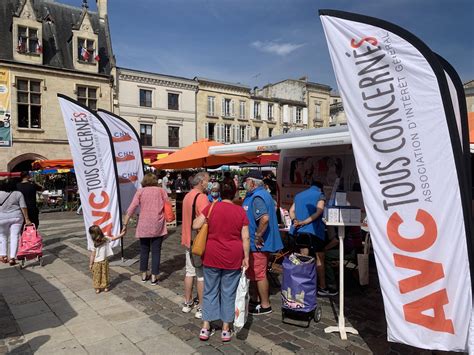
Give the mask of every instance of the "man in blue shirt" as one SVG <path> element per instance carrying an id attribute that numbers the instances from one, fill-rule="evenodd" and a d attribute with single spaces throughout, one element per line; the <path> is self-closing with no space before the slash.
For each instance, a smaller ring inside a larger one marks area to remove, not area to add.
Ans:
<path id="1" fill-rule="evenodd" d="M 326 287 L 325 276 L 325 226 L 322 220 L 324 210 L 325 202 L 324 192 L 322 190 L 323 186 L 320 182 L 313 181 L 311 187 L 297 194 L 294 199 L 294 202 L 289 211 L 289 214 L 292 221 L 292 225 L 289 233 L 295 235 L 295 245 L 300 248 L 300 253 L 304 255 L 309 255 L 310 250 L 315 250 L 317 259 L 317 271 L 319 284 L 318 295 L 323 296 L 332 296 L 337 294 L 337 291 L 331 291 Z"/>
<path id="2" fill-rule="evenodd" d="M 252 170 L 243 178 L 245 188 L 247 192 L 243 205 L 249 219 L 250 249 L 249 268 L 247 271 L 247 277 L 251 280 L 250 297 L 250 308 L 249 313 L 256 315 L 267 314 L 272 312 L 269 297 L 269 285 L 267 277 L 267 272 L 269 253 L 275 252 L 283 248 L 276 215 L 274 203 L 271 196 L 264 187 L 263 177 L 260 171 Z M 256 300 L 258 296 L 260 303 Z"/>

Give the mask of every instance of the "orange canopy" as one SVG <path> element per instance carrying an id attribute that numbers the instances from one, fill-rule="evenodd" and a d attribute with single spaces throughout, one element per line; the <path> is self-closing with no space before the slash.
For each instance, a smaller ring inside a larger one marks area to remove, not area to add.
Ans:
<path id="1" fill-rule="evenodd" d="M 69 169 L 73 168 L 73 160 L 71 159 L 64 159 L 60 160 L 38 160 L 32 163 L 32 168 L 33 170 L 54 169 L 62 169 L 69 168 Z"/>
<path id="2" fill-rule="evenodd" d="M 469 135 L 469 140 L 470 144 L 474 144 L 474 112 L 468 112 L 468 117 Z"/>
<path id="3" fill-rule="evenodd" d="M 246 162 L 254 155 L 246 153 L 246 155 L 240 154 L 216 155 L 209 155 L 208 150 L 210 146 L 223 145 L 217 142 L 204 139 L 196 142 L 170 155 L 151 164 L 154 167 L 160 169 L 178 169 L 195 168 L 215 166 L 233 163 Z"/>

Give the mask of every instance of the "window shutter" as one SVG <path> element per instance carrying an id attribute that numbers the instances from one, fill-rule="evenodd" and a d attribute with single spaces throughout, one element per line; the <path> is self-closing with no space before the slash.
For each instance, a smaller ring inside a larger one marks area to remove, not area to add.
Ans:
<path id="1" fill-rule="evenodd" d="M 222 98 L 222 116 L 225 116 L 225 100 L 226 99 Z"/>
<path id="2" fill-rule="evenodd" d="M 246 142 L 250 141 L 250 132 L 251 126 L 247 125 L 245 131 L 245 140 Z"/>
<path id="3" fill-rule="evenodd" d="M 302 113 L 302 118 L 303 124 L 307 125 L 308 123 L 308 108 L 303 108 Z"/>
<path id="4" fill-rule="evenodd" d="M 223 124 L 220 125 L 221 135 L 220 133 L 221 138 L 221 142 L 223 142 L 224 144 L 225 140 L 225 125 Z"/>
<path id="5" fill-rule="evenodd" d="M 218 142 L 220 142 L 220 124 L 215 124 L 214 129 L 214 140 Z"/>
<path id="6" fill-rule="evenodd" d="M 235 115 L 235 113 L 234 108 L 235 110 L 234 104 L 234 100 L 231 100 L 231 116 L 234 117 Z"/>
<path id="7" fill-rule="evenodd" d="M 292 107 L 292 119 L 291 123 L 296 123 L 296 107 Z"/>
<path id="8" fill-rule="evenodd" d="M 284 105 L 283 108 L 283 123 L 289 123 L 290 119 L 289 121 L 290 116 L 289 118 L 290 112 L 289 107 L 288 105 Z"/>
<path id="9" fill-rule="evenodd" d="M 250 119 L 254 119 L 255 118 L 254 115 L 255 106 L 254 108 L 255 103 L 254 101 L 250 101 L 250 110 L 249 115 L 250 113 Z"/>
<path id="10" fill-rule="evenodd" d="M 209 124 L 207 121 L 205 124 L 205 138 L 208 139 L 209 139 Z"/>
<path id="11" fill-rule="evenodd" d="M 264 102 L 261 102 L 260 106 L 261 110 L 261 118 L 262 120 L 266 120 L 267 114 L 266 110 L 268 109 Z"/>
<path id="12" fill-rule="evenodd" d="M 236 143 L 240 143 L 239 126 L 240 125 L 234 125 L 234 142 Z"/>

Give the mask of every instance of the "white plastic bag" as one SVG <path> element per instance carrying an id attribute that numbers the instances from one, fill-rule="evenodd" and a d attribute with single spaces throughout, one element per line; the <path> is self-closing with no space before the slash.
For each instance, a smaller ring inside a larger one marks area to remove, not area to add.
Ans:
<path id="1" fill-rule="evenodd" d="M 247 320 L 248 314 L 249 292 L 249 281 L 245 274 L 245 269 L 243 269 L 241 275 L 239 283 L 237 288 L 235 302 L 235 307 L 234 330 L 235 332 L 239 332 L 244 326 Z"/>

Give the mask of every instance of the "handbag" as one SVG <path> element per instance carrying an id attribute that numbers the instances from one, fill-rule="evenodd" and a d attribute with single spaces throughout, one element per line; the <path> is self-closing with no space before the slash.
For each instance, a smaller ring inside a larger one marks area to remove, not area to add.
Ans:
<path id="1" fill-rule="evenodd" d="M 200 229 L 195 238 L 192 245 L 192 253 L 195 255 L 202 256 L 204 253 L 207 240 L 208 232 L 208 225 L 207 220 Z M 206 217 L 206 219 L 208 219 L 215 204 L 215 201 L 211 206 Z"/>
<path id="2" fill-rule="evenodd" d="M 164 203 L 164 215 L 166 222 L 171 223 L 169 222 L 173 222 L 176 218 L 171 204 L 169 200 L 165 200 Z"/>

